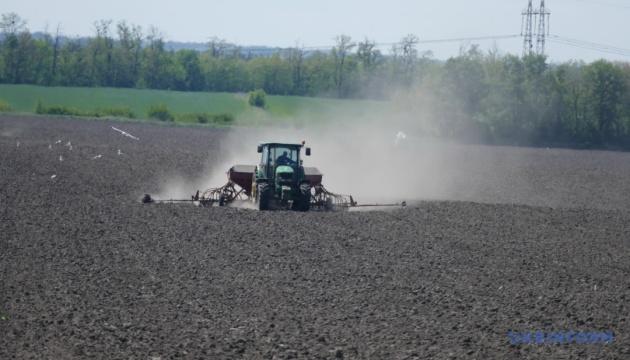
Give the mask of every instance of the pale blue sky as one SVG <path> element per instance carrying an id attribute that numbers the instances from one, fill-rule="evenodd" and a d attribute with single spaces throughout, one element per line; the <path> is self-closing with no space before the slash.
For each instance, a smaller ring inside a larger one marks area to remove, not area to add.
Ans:
<path id="1" fill-rule="evenodd" d="M 72 0 L 39 1 L 29 0 L 4 0 L 0 12 L 16 12 L 26 19 L 31 30 L 54 29 L 59 22 L 66 35 L 89 35 L 93 33 L 93 21 L 100 19 L 126 20 L 144 27 L 155 24 L 169 40 L 202 42 L 212 36 L 217 36 L 242 45 L 290 46 L 298 43 L 305 46 L 331 45 L 336 34 L 347 34 L 358 40 L 366 37 L 385 43 L 398 41 L 404 35 L 412 33 L 423 39 L 435 39 L 498 35 L 520 34 L 521 12 L 526 6 L 527 0 L 482 0 L 478 1 L 452 0 L 429 1 L 393 0 L 373 2 L 362 0 L 324 0 L 310 1 L 288 0 L 242 0 L 238 1 L 216 0 L 201 1 L 117 0 L 98 1 Z M 630 49 L 630 0 L 546 0 L 547 6 L 551 11 L 551 32 L 556 35 Z M 628 57 L 550 43 L 547 52 L 553 60 L 580 59 L 588 61 L 602 57 L 630 61 Z M 457 53 L 461 43 L 421 44 L 419 50 L 432 50 L 437 58 L 444 58 Z M 521 53 L 522 39 L 496 40 L 497 47 L 503 52 Z M 492 48 L 494 41 L 474 41 L 486 49 Z M 540 0 L 534 0 L 536 7 Z"/>

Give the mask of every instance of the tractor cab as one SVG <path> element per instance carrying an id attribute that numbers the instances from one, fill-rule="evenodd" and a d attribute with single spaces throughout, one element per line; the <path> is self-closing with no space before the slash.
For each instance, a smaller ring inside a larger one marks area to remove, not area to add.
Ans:
<path id="1" fill-rule="evenodd" d="M 296 183 L 301 177 L 302 161 L 300 155 L 301 150 L 304 144 L 265 143 L 258 146 L 258 151 L 261 155 L 261 159 L 258 168 L 257 178 L 266 180 L 280 185 L 283 183 L 287 185 Z M 310 148 L 306 148 L 305 153 L 308 157 L 310 154 Z"/>

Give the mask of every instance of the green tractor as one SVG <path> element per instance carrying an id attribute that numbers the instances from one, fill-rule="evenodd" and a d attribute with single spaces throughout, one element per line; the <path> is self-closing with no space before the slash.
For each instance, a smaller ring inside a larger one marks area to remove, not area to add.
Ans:
<path id="1" fill-rule="evenodd" d="M 312 193 L 311 192 L 313 176 L 307 177 L 301 158 L 301 149 L 305 146 L 301 144 L 265 143 L 258 146 L 258 151 L 261 155 L 260 163 L 256 168 L 254 182 L 252 186 L 252 197 L 259 211 L 279 208 L 301 211 L 309 211 Z M 305 156 L 310 156 L 311 149 L 307 147 L 305 151 Z"/>
<path id="2" fill-rule="evenodd" d="M 346 210 L 353 207 L 386 206 L 406 206 L 405 202 L 397 204 L 370 204 L 358 205 L 352 196 L 332 193 L 325 188 L 322 183 L 323 176 L 316 167 L 304 167 L 301 152 L 304 147 L 306 157 L 311 155 L 311 149 L 302 144 L 272 143 L 265 143 L 258 145 L 258 151 L 261 155 L 259 165 L 234 165 L 227 171 L 228 181 L 223 187 L 211 188 L 202 193 L 198 191 L 189 199 L 176 200 L 172 199 L 164 200 L 155 200 L 147 193 L 142 200 L 145 203 L 193 202 L 202 206 L 224 206 L 237 205 L 241 203 L 253 202 L 258 210 L 276 210 L 280 209 L 300 211 L 319 210 L 331 211 L 336 210 Z"/>
<path id="3" fill-rule="evenodd" d="M 311 156 L 311 149 L 303 143 L 299 144 L 283 143 L 264 143 L 257 146 L 260 157 L 259 165 L 235 165 L 228 170 L 228 183 L 222 187 L 209 189 L 201 194 L 197 192 L 191 199 L 204 206 L 211 206 L 216 203 L 220 206 L 229 205 L 238 201 L 249 201 L 254 203 L 258 210 L 276 210 L 280 209 L 300 211 L 319 210 L 344 210 L 358 205 L 351 196 L 336 194 L 328 191 L 322 184 L 323 176 L 316 167 L 303 167 L 302 148 L 305 156 Z"/>

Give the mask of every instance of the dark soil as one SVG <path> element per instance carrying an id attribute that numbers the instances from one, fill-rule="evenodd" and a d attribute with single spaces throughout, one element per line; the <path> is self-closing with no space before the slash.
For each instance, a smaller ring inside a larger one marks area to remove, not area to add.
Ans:
<path id="1" fill-rule="evenodd" d="M 454 181 L 453 199 L 475 201 L 417 201 L 407 208 L 393 211 L 329 213 L 263 212 L 231 208 L 199 208 L 189 205 L 142 205 L 139 200 L 144 193 L 159 191 L 160 179 L 175 174 L 196 177 L 202 172 L 200 165 L 219 161 L 220 144 L 227 131 L 130 123 L 3 116 L 0 125 L 0 359 L 64 359 L 235 358 L 512 359 L 525 358 L 574 359 L 630 359 L 630 156 L 625 153 L 490 147 L 453 147 L 448 156 L 470 159 L 460 171 L 468 177 Z M 511 345 L 506 334 L 510 331 L 614 331 L 613 344 Z M 111 129 L 112 125 L 141 138 L 135 141 Z"/>

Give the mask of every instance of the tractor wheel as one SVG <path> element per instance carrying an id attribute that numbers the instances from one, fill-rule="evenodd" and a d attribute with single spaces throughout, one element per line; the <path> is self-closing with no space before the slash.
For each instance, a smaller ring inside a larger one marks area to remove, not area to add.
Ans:
<path id="1" fill-rule="evenodd" d="M 261 183 L 257 185 L 257 205 L 259 210 L 268 210 L 272 196 L 272 190 L 269 185 L 270 184 L 265 183 Z"/>
<path id="2" fill-rule="evenodd" d="M 299 198 L 297 202 L 296 203 L 295 210 L 300 211 L 306 212 L 310 209 L 311 195 L 311 189 L 310 184 L 301 184 L 300 187 Z"/>

